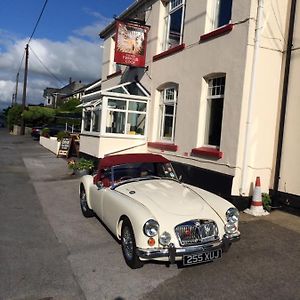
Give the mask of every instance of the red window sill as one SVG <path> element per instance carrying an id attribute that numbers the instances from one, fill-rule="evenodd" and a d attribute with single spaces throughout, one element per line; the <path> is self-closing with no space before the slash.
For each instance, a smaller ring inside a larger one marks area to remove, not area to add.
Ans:
<path id="1" fill-rule="evenodd" d="M 183 44 L 185 43 L 181 44 L 175 47 L 168 49 L 168 50 L 154 56 L 153 57 L 153 62 L 154 62 L 161 59 L 174 54 L 181 51 L 185 48 L 185 44 Z"/>
<path id="2" fill-rule="evenodd" d="M 222 152 L 215 148 L 205 147 L 200 147 L 198 148 L 193 148 L 191 154 L 197 156 L 207 156 L 219 159 L 223 158 L 223 152 Z"/>
<path id="3" fill-rule="evenodd" d="M 108 79 L 118 76 L 122 74 L 122 70 L 120 70 L 107 76 L 107 80 Z"/>
<path id="4" fill-rule="evenodd" d="M 234 25 L 232 24 L 228 24 L 206 34 L 201 35 L 200 38 L 200 42 L 203 42 L 217 37 L 230 32 L 231 31 L 232 31 Z"/>
<path id="5" fill-rule="evenodd" d="M 153 148 L 169 151 L 174 151 L 175 153 L 178 149 L 178 146 L 174 144 L 158 142 L 148 142 L 148 147 Z"/>

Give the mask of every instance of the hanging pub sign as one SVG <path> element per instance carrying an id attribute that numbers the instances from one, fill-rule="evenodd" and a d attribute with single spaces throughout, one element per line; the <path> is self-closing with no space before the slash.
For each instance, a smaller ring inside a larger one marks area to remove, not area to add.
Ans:
<path id="1" fill-rule="evenodd" d="M 145 65 L 146 48 L 147 40 L 147 34 L 150 27 L 142 25 L 127 22 L 117 21 L 116 26 L 115 52 L 114 61 L 119 64 L 137 67 L 144 67 Z"/>

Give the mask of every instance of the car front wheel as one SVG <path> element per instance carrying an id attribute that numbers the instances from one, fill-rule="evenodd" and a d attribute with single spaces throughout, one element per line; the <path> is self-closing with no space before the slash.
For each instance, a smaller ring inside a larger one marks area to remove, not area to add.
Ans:
<path id="1" fill-rule="evenodd" d="M 89 207 L 87 201 L 86 193 L 84 188 L 82 188 L 80 194 L 80 203 L 82 214 L 87 218 L 93 217 L 94 216 L 94 212 Z"/>
<path id="2" fill-rule="evenodd" d="M 122 249 L 123 255 L 127 265 L 131 268 L 134 269 L 141 268 L 143 265 L 142 261 L 139 258 L 136 253 L 136 246 L 135 239 L 132 227 L 129 221 L 130 220 L 124 220 L 121 231 L 121 239 Z"/>

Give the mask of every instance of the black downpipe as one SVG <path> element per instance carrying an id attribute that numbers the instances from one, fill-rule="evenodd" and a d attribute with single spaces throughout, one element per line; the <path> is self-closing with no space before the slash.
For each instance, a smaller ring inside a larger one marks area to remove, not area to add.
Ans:
<path id="1" fill-rule="evenodd" d="M 293 44 L 293 38 L 294 30 L 295 16 L 297 0 L 292 0 L 291 3 L 290 19 L 289 26 L 287 46 L 286 54 L 285 67 L 283 87 L 282 99 L 279 128 L 278 143 L 276 160 L 275 171 L 274 184 L 274 188 L 275 196 L 278 192 L 280 174 L 282 155 L 283 139 L 285 123 L 285 119 L 287 104 L 288 89 L 289 81 L 290 68 L 291 56 Z"/>

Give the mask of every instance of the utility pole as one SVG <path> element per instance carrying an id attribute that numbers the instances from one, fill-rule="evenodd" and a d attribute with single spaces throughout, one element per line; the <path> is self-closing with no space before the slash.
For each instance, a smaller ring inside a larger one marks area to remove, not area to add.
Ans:
<path id="1" fill-rule="evenodd" d="M 17 100 L 18 90 L 19 74 L 19 73 L 18 71 L 16 78 L 16 87 L 14 99 L 14 104 L 13 105 L 17 104 Z"/>
<path id="2" fill-rule="evenodd" d="M 26 103 L 26 93 L 27 85 L 28 67 L 28 63 L 29 53 L 28 49 L 29 45 L 27 43 L 25 50 L 25 62 L 24 79 L 23 88 L 22 105 L 22 113 L 24 112 Z M 23 117 L 22 116 L 21 127 L 21 135 L 24 135 L 25 133 L 25 122 Z"/>
<path id="3" fill-rule="evenodd" d="M 11 105 L 13 108 L 15 99 L 15 94 L 13 92 L 12 96 L 12 100 Z"/>

